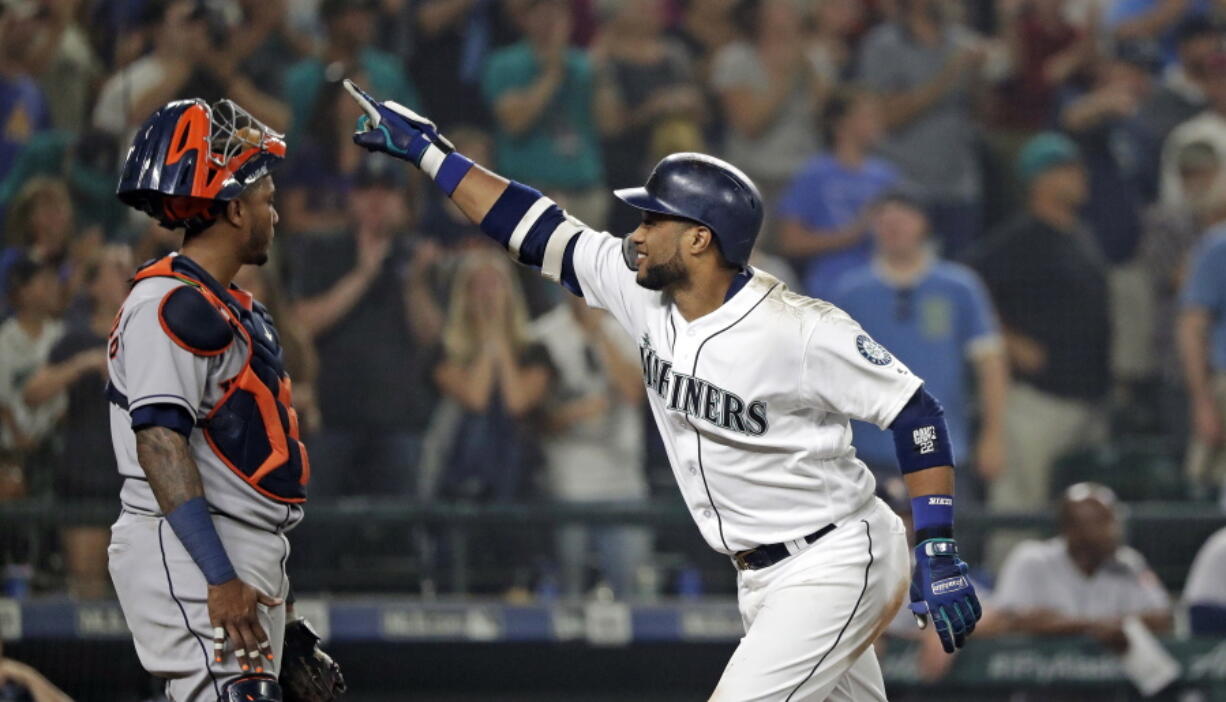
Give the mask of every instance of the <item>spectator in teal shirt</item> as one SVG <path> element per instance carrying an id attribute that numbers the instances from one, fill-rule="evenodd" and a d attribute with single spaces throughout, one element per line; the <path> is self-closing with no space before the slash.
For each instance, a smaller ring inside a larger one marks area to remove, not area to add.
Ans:
<path id="1" fill-rule="evenodd" d="M 604 190 L 598 127 L 609 122 L 611 110 L 600 109 L 596 102 L 603 99 L 608 81 L 598 80 L 597 71 L 588 56 L 568 44 L 572 26 L 570 3 L 556 0 L 534 0 L 523 9 L 524 40 L 490 55 L 481 88 L 495 115 L 497 167 L 505 176 L 535 186 L 558 200 L 559 204 L 592 227 L 602 228 L 607 215 L 608 198 Z"/>
<path id="2" fill-rule="evenodd" d="M 310 123 L 321 90 L 327 81 L 338 81 L 351 73 L 360 72 L 366 77 L 368 90 L 416 110 L 422 109 L 417 91 L 405 72 L 399 59 L 372 47 L 375 17 L 375 3 L 371 0 L 323 0 L 320 6 L 320 16 L 326 30 L 326 45 L 321 55 L 302 59 L 286 72 L 284 99 L 290 105 L 292 116 L 289 143 L 296 143 L 306 125 Z"/>

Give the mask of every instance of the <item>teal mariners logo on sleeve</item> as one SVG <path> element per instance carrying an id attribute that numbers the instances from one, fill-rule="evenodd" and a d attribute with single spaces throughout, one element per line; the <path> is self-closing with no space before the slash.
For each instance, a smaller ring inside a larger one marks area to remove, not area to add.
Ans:
<path id="1" fill-rule="evenodd" d="M 862 334 L 856 338 L 856 345 L 859 352 L 864 358 L 874 365 L 883 366 L 888 365 L 892 360 L 891 354 L 880 344 L 871 339 L 869 336 Z"/>

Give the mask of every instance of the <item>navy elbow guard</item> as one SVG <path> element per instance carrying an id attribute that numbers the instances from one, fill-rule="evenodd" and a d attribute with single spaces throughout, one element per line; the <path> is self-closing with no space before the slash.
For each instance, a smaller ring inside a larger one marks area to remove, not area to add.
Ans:
<path id="1" fill-rule="evenodd" d="M 577 295 L 583 294 L 574 268 L 573 257 L 579 234 L 583 228 L 577 221 L 570 218 L 558 205 L 535 189 L 512 180 L 479 225 L 483 233 L 506 248 L 511 256 L 520 263 L 538 269 L 546 278 L 558 282 Z"/>
<path id="2" fill-rule="evenodd" d="M 954 466 L 954 458 L 942 405 L 921 386 L 909 400 L 890 426 L 893 435 L 897 458 L 901 472 L 905 474 L 940 466 Z"/>

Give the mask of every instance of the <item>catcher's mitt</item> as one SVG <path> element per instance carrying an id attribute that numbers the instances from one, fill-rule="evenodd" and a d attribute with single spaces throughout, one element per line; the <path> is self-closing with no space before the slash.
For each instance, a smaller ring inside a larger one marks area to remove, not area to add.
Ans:
<path id="1" fill-rule="evenodd" d="M 337 663 L 325 652 L 318 647 L 319 637 L 306 619 L 300 617 L 287 622 L 279 682 L 282 689 L 284 702 L 330 702 L 340 697 L 347 689 L 343 676 Z"/>

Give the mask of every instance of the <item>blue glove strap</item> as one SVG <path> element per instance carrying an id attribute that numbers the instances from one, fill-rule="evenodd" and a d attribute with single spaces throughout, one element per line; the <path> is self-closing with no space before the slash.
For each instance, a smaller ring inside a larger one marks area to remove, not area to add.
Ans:
<path id="1" fill-rule="evenodd" d="M 953 535 L 954 512 L 953 497 L 949 495 L 925 495 L 911 499 L 913 523 L 916 536 L 916 542 L 920 543 L 932 539 L 951 539 Z"/>
<path id="2" fill-rule="evenodd" d="M 209 585 L 219 585 L 238 577 L 229 559 L 213 524 L 207 503 L 202 496 L 187 501 L 166 515 L 166 520 L 205 577 Z"/>
<path id="3" fill-rule="evenodd" d="M 421 159 L 427 149 L 431 144 L 428 138 L 423 134 L 419 132 L 413 135 L 408 144 L 405 152 L 409 160 L 416 165 L 420 165 Z M 388 126 L 381 124 L 380 129 L 386 131 Z"/>

